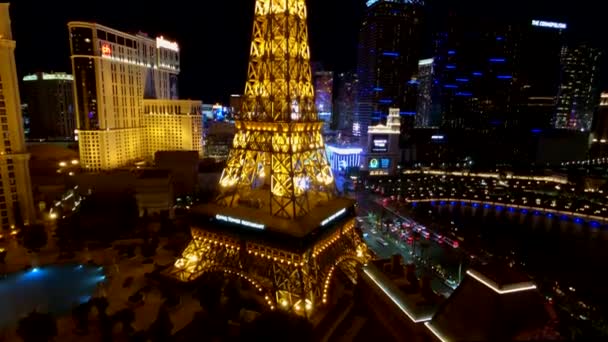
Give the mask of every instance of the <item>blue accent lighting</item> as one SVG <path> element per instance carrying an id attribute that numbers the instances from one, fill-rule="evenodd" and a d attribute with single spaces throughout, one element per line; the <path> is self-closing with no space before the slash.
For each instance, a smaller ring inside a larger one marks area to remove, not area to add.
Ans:
<path id="1" fill-rule="evenodd" d="M 473 94 L 469 92 L 458 92 L 454 95 L 457 96 L 465 97 L 469 97 L 473 96 Z"/>
<path id="2" fill-rule="evenodd" d="M 494 63 L 503 63 L 507 60 L 504 58 L 491 58 L 490 57 L 489 62 Z"/>
<path id="3" fill-rule="evenodd" d="M 584 222 L 582 219 L 577 217 L 578 218 L 575 218 L 574 222 L 576 223 L 580 223 Z"/>
<path id="4" fill-rule="evenodd" d="M 446 65 L 446 69 L 456 69 L 456 66 L 454 65 Z"/>
<path id="5" fill-rule="evenodd" d="M 496 210 L 498 211 L 502 211 L 503 209 L 503 207 L 501 206 L 496 206 Z"/>
<path id="6" fill-rule="evenodd" d="M 373 91 L 379 92 L 383 91 L 383 88 L 377 87 L 372 89 L 374 90 Z"/>
<path id="7" fill-rule="evenodd" d="M 473 206 L 474 207 L 476 208 L 480 206 L 479 205 L 478 203 L 474 203 Z"/>
<path id="8" fill-rule="evenodd" d="M 475 76 L 483 76 L 483 73 L 479 72 L 473 72 L 472 75 Z"/>
<path id="9" fill-rule="evenodd" d="M 446 204 L 446 202 L 445 201 L 441 201 L 440 204 L 441 206 L 442 204 L 442 206 Z"/>
<path id="10" fill-rule="evenodd" d="M 456 203 L 455 201 L 451 201 L 450 204 L 451 205 L 453 206 L 457 204 Z"/>
<path id="11" fill-rule="evenodd" d="M 540 129 L 532 129 L 531 132 L 533 133 L 537 133 L 535 134 L 540 133 L 543 131 Z"/>
<path id="12" fill-rule="evenodd" d="M 443 88 L 448 88 L 455 89 L 459 87 L 457 85 L 453 85 L 447 84 L 443 86 L 445 87 Z"/>
<path id="13" fill-rule="evenodd" d="M 527 209 L 523 209 L 522 208 L 521 213 L 526 214 L 528 213 L 528 210 Z"/>
<path id="14" fill-rule="evenodd" d="M 591 221 L 590 223 L 591 227 L 599 227 L 600 225 L 599 223 L 595 221 Z"/>
<path id="15" fill-rule="evenodd" d="M 455 55 L 456 53 L 457 52 L 453 50 L 449 50 L 448 53 L 448 55 Z"/>
<path id="16" fill-rule="evenodd" d="M 498 41 L 503 41 L 504 39 L 505 38 L 501 36 L 497 36 L 496 39 Z"/>
<path id="17" fill-rule="evenodd" d="M 401 114 L 399 115 L 406 116 L 413 116 L 417 114 L 418 113 L 414 112 L 403 111 L 399 113 Z"/>
<path id="18" fill-rule="evenodd" d="M 396 52 L 384 52 L 383 54 L 384 56 L 395 57 L 399 57 L 400 54 Z"/>
<path id="19" fill-rule="evenodd" d="M 382 99 L 378 101 L 381 103 L 384 104 L 389 104 L 393 102 L 391 99 Z"/>
<path id="20" fill-rule="evenodd" d="M 485 204 L 484 207 L 485 208 L 487 209 L 491 207 L 489 204 Z"/>
<path id="21" fill-rule="evenodd" d="M 461 82 L 469 82 L 469 79 L 465 78 L 457 78 L 456 81 Z"/>
<path id="22" fill-rule="evenodd" d="M 511 79 L 514 78 L 510 75 L 498 75 L 497 78 L 500 79 Z"/>

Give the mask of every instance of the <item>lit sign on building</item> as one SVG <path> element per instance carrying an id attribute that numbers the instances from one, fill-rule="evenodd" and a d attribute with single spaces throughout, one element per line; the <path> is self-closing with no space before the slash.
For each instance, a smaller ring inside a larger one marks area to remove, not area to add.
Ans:
<path id="1" fill-rule="evenodd" d="M 42 73 L 42 80 L 58 80 L 73 81 L 73 76 L 69 74 L 61 73 L 50 74 L 46 73 Z M 35 81 L 39 80 L 39 79 L 38 75 L 34 74 L 30 75 L 28 75 L 23 77 L 23 81 Z"/>
<path id="2" fill-rule="evenodd" d="M 346 212 L 346 208 L 344 208 L 327 218 L 321 222 L 321 226 L 325 226 L 326 225 L 340 216 Z"/>
<path id="3" fill-rule="evenodd" d="M 434 58 L 429 58 L 431 59 L 424 59 L 419 61 L 419 66 L 432 65 L 434 62 Z"/>
<path id="4" fill-rule="evenodd" d="M 532 20 L 532 25 L 534 26 L 547 28 L 562 29 L 567 29 L 567 24 L 565 23 L 553 22 L 538 20 Z"/>
<path id="5" fill-rule="evenodd" d="M 68 74 L 51 74 L 43 73 L 43 80 L 60 80 L 73 81 L 73 76 Z"/>
<path id="6" fill-rule="evenodd" d="M 376 153 L 381 153 L 388 152 L 388 135 L 376 135 L 372 137 L 372 145 L 371 152 Z"/>
<path id="7" fill-rule="evenodd" d="M 165 40 L 163 36 L 161 36 L 156 38 L 157 46 L 157 48 L 163 48 L 168 49 L 173 51 L 178 52 L 179 50 L 178 44 L 176 42 L 172 42 L 167 40 Z"/>
<path id="8" fill-rule="evenodd" d="M 103 44 L 101 48 L 102 54 L 104 56 L 110 56 L 112 53 L 112 49 L 110 45 L 108 44 Z"/>
<path id="9" fill-rule="evenodd" d="M 444 140 L 445 137 L 442 135 L 434 135 L 430 137 L 432 138 L 430 139 L 435 140 Z"/>
<path id="10" fill-rule="evenodd" d="M 372 158 L 369 162 L 369 169 L 375 170 L 376 169 L 389 169 L 391 164 L 391 159 L 389 158 L 379 158 L 381 159 L 376 158 Z"/>
<path id="11" fill-rule="evenodd" d="M 370 160 L 369 164 L 369 168 L 371 169 L 375 169 L 379 168 L 379 163 L 378 159 L 374 158 Z"/>
<path id="12" fill-rule="evenodd" d="M 220 215 L 219 214 L 214 217 L 218 220 L 219 220 L 231 223 L 239 224 L 244 226 L 253 228 L 261 230 L 262 230 L 266 227 L 262 224 L 260 224 L 240 219 L 222 215 Z"/>

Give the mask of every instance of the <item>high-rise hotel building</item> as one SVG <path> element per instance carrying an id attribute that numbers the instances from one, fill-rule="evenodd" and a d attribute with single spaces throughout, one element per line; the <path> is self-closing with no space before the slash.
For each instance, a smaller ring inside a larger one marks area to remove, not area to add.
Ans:
<path id="1" fill-rule="evenodd" d="M 14 54 L 16 43 L 12 38 L 9 10 L 9 4 L 0 2 L 0 133 L 2 137 L 0 141 L 0 221 L 2 230 L 12 229 L 33 222 L 35 216 L 28 163 L 29 159 L 25 143 L 19 91 Z"/>
<path id="2" fill-rule="evenodd" d="M 74 81 L 74 92 L 81 165 L 89 171 L 107 170 L 127 166 L 140 160 L 151 160 L 157 150 L 196 150 L 202 156 L 202 126 L 201 105 L 200 101 L 178 101 L 177 78 L 180 68 L 178 44 L 159 37 L 153 39 L 142 33 L 132 35 L 93 23 L 79 22 L 69 22 L 69 30 Z"/>

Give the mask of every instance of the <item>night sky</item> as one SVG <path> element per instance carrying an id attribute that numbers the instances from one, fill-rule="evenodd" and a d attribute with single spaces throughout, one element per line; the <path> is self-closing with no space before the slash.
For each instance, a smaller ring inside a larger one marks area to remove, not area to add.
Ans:
<path id="1" fill-rule="evenodd" d="M 179 41 L 181 51 L 180 98 L 202 99 L 206 103 L 227 100 L 231 93 L 243 93 L 250 42 L 254 0 L 145 1 L 89 0 L 76 1 L 12 0 L 11 13 L 14 37 L 17 42 L 16 54 L 19 76 L 36 71 L 62 71 L 71 72 L 67 26 L 68 21 L 93 21 L 123 31 L 135 33 L 140 30 L 154 36 L 163 34 L 166 38 Z M 436 0 L 429 4 L 430 23 L 441 20 L 441 14 L 450 9 L 480 16 L 498 16 L 522 19 L 545 19 L 568 22 L 578 39 L 589 41 L 608 52 L 608 29 L 606 13 L 600 9 L 603 1 L 579 0 L 570 2 L 543 0 L 482 1 L 476 0 L 460 1 Z M 357 32 L 365 5 L 365 0 L 308 0 L 309 12 L 309 25 L 312 59 L 323 63 L 328 69 L 340 72 L 355 69 Z M 603 86 L 607 86 L 606 77 L 603 77 Z M 602 70 L 608 70 L 605 62 Z"/>

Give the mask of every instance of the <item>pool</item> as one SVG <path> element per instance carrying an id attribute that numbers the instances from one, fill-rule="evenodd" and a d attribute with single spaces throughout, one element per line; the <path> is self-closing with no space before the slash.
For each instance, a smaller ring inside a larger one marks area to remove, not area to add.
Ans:
<path id="1" fill-rule="evenodd" d="M 99 283 L 105 280 L 104 272 L 102 267 L 81 265 L 60 265 L 29 269 L 25 271 L 9 274 L 4 278 L 0 278 L 0 329 L 17 323 L 20 318 L 35 309 L 45 312 L 50 312 L 56 315 L 69 313 L 74 306 L 89 300 Z"/>

